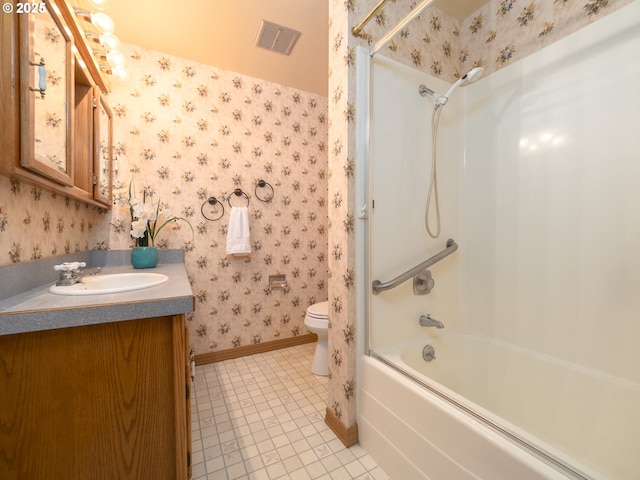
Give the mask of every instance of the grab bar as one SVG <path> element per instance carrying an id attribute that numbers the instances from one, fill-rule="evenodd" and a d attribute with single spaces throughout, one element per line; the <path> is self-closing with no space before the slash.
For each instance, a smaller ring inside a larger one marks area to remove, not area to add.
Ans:
<path id="1" fill-rule="evenodd" d="M 372 281 L 372 286 L 373 294 L 376 295 L 383 291 L 394 288 L 409 279 L 448 256 L 457 250 L 458 246 L 453 239 L 447 240 L 445 249 L 390 281 L 383 283 L 378 280 Z"/>

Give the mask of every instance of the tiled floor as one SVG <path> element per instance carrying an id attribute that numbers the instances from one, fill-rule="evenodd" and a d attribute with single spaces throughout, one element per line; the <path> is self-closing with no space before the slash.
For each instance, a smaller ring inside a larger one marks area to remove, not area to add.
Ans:
<path id="1" fill-rule="evenodd" d="M 233 480 L 237 479 L 266 480 L 278 479 L 361 480 L 389 480 L 388 476 L 359 445 L 346 449 L 324 422 L 327 394 L 327 378 L 311 375 L 310 366 L 315 344 L 308 344 L 197 367 L 192 399 L 193 480 Z"/>

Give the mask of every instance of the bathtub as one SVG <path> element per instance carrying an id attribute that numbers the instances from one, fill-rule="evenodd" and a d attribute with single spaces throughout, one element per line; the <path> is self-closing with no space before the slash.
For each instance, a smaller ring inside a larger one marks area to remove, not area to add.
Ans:
<path id="1" fill-rule="evenodd" d="M 464 333 L 444 332 L 399 346 L 381 350 L 361 358 L 358 422 L 361 443 L 393 479 L 492 479 L 534 479 L 599 478 L 638 479 L 640 474 L 633 451 L 640 442 L 640 421 L 618 413 L 630 412 L 629 405 L 640 405 L 640 390 L 636 384 L 489 338 Z M 435 360 L 427 362 L 422 359 L 422 349 L 427 343 L 435 348 Z M 588 425 L 580 425 L 585 410 L 592 420 Z M 621 407 L 605 411 L 601 405 L 617 405 Z"/>

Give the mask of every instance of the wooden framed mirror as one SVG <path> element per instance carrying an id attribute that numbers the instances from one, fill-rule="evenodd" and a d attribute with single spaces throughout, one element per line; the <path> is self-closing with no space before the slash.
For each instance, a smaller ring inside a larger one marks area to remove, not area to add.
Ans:
<path id="1" fill-rule="evenodd" d="M 73 170 L 71 132 L 73 109 L 73 72 L 72 49 L 73 42 L 68 30 L 64 26 L 59 10 L 50 0 L 44 0 L 45 9 L 19 16 L 20 82 L 20 124 L 21 150 L 20 165 L 62 185 L 73 185 Z"/>

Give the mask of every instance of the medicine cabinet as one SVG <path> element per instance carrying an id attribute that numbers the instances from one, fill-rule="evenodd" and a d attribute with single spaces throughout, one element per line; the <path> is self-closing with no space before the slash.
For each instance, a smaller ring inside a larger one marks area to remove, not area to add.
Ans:
<path id="1" fill-rule="evenodd" d="M 106 207 L 111 206 L 113 117 L 106 98 L 106 83 L 92 57 L 81 52 L 88 52 L 87 40 L 79 27 L 74 8 L 64 0 L 43 0 L 46 8 L 26 14 L 11 13 L 0 16 L 0 89 L 2 96 L 0 111 L 3 127 L 0 136 L 3 154 L 0 158 L 0 173 L 88 203 Z"/>
<path id="2" fill-rule="evenodd" d="M 73 76 L 71 71 L 72 61 L 72 40 L 69 32 L 65 29 L 60 15 L 54 9 L 48 8 L 44 13 L 19 15 L 20 95 L 21 148 L 20 165 L 63 185 L 73 185 L 73 171 L 71 133 L 67 127 L 72 123 L 71 89 Z"/>

